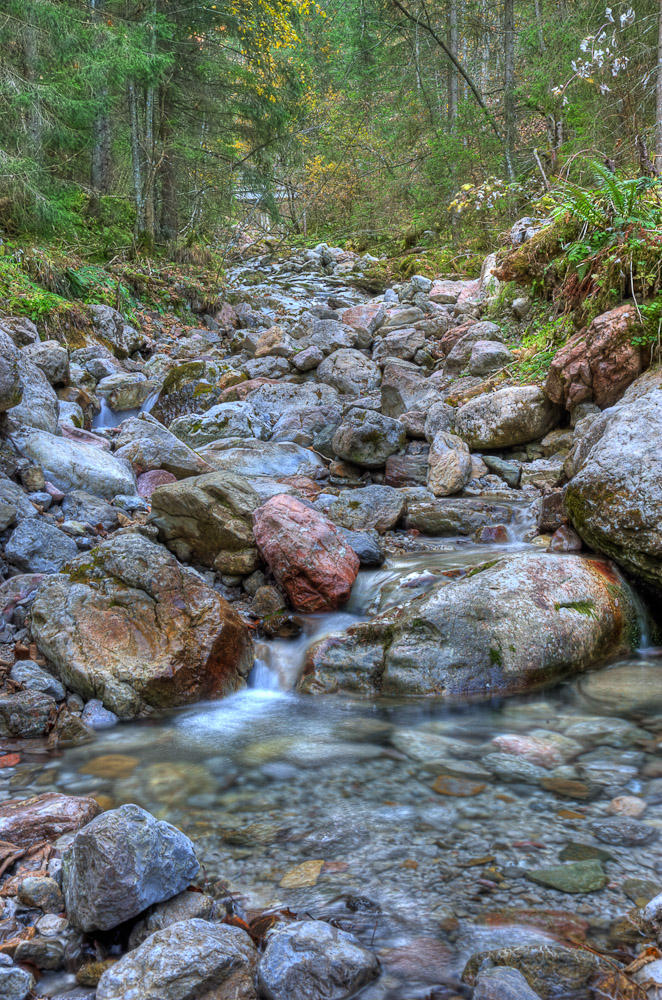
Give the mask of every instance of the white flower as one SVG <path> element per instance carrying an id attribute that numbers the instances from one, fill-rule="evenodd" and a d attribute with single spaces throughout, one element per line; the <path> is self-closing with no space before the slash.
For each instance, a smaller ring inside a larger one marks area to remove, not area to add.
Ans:
<path id="1" fill-rule="evenodd" d="M 600 92 L 601 94 L 605 94 L 609 92 L 611 92 L 611 88 L 609 88 L 607 84 L 603 83 L 602 82 L 599 86 Z"/>
<path id="2" fill-rule="evenodd" d="M 634 22 L 635 18 L 635 12 L 633 8 L 629 8 L 625 13 L 621 14 L 620 19 L 620 23 L 622 28 L 630 25 Z"/>
<path id="3" fill-rule="evenodd" d="M 613 17 L 611 8 L 607 7 L 605 13 L 607 20 L 613 23 L 614 23 L 614 17 Z"/>
<path id="4" fill-rule="evenodd" d="M 583 39 L 580 45 L 580 50 L 583 52 L 587 52 L 590 46 L 591 40 L 592 40 L 590 36 Z"/>

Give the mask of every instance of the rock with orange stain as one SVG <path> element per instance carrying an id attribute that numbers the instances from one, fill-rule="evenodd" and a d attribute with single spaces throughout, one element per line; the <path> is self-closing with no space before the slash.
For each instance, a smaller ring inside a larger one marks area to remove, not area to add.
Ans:
<path id="1" fill-rule="evenodd" d="M 67 686 L 87 699 L 99 697 L 104 706 L 123 718 L 230 693 L 241 687 L 254 659 L 250 631 L 232 607 L 196 573 L 180 564 L 164 547 L 151 542 L 137 532 L 113 537 L 70 563 L 66 572 L 47 577 L 37 593 L 32 610 L 32 632 L 38 645 Z"/>
<path id="2" fill-rule="evenodd" d="M 322 514 L 293 497 L 281 494 L 274 497 L 254 512 L 254 533 L 259 550 L 288 596 L 294 608 L 304 612 L 335 610 L 348 599 L 359 568 L 359 558 L 350 547 L 340 529 Z"/>
<path id="3" fill-rule="evenodd" d="M 46 793 L 23 800 L 9 800 L 0 804 L 0 839 L 7 840 L 21 848 L 25 848 L 47 839 L 54 840 L 66 833 L 74 832 L 89 823 L 100 811 L 98 804 L 92 798 L 71 796 L 58 793 Z"/>

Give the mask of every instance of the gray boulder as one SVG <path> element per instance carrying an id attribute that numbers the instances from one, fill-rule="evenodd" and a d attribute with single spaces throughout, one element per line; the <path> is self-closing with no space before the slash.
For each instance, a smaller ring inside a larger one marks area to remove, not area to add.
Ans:
<path id="1" fill-rule="evenodd" d="M 379 975 L 379 964 L 374 954 L 362 946 L 353 935 L 321 921 L 310 920 L 292 923 L 272 934 L 258 965 L 258 984 L 261 994 L 269 1000 L 347 1000 Z"/>
<path id="2" fill-rule="evenodd" d="M 435 436 L 431 444 L 428 460 L 429 467 L 427 485 L 431 492 L 436 496 L 446 496 L 460 492 L 472 476 L 472 463 L 469 448 L 460 437 L 440 430 Z"/>
<path id="3" fill-rule="evenodd" d="M 222 916 L 225 912 L 225 906 L 204 893 L 185 891 L 163 902 L 155 904 L 148 909 L 145 914 L 133 927 L 129 941 L 129 949 L 132 950 L 137 947 L 152 934 L 176 923 L 194 919 L 211 920 L 215 914 Z"/>
<path id="4" fill-rule="evenodd" d="M 119 434 L 115 442 L 115 456 L 124 459 L 141 472 L 157 469 L 162 469 L 180 478 L 199 475 L 210 470 L 208 464 L 186 443 L 149 414 L 143 413 L 122 422 Z M 190 419 L 182 416 L 181 420 Z"/>
<path id="5" fill-rule="evenodd" d="M 595 419 L 572 453 L 575 473 L 566 490 L 565 505 L 576 531 L 591 548 L 609 555 L 632 574 L 662 592 L 662 453 L 660 449 L 662 430 L 662 371 L 658 368 L 642 376 L 629 387 L 622 399 Z"/>
<path id="6" fill-rule="evenodd" d="M 290 410 L 283 414 L 274 426 L 271 441 L 291 441 L 303 447 L 310 447 L 328 457 L 332 457 L 331 444 L 332 438 L 342 419 L 342 411 L 339 405 L 333 404 L 302 409 Z"/>
<path id="7" fill-rule="evenodd" d="M 80 931 L 108 930 L 137 915 L 153 904 L 169 899 L 184 890 L 200 870 L 193 843 L 171 824 L 159 820 L 137 805 L 128 804 L 101 814 L 77 833 L 63 857 L 63 873 L 62 884 L 68 920 Z"/>
<path id="8" fill-rule="evenodd" d="M 491 968 L 486 968 L 478 974 L 472 1000 L 541 1000 L 540 995 L 532 990 L 519 970 L 505 966 Z"/>
<path id="9" fill-rule="evenodd" d="M 324 462 L 315 453 L 290 442 L 263 441 L 252 439 L 229 438 L 220 440 L 200 449 L 200 455 L 213 468 L 219 471 L 233 472 L 244 477 L 280 477 L 294 475 L 309 475 L 314 477 L 318 471 L 325 468 Z"/>
<path id="10" fill-rule="evenodd" d="M 425 337 L 422 331 L 412 328 L 407 328 L 389 333 L 380 340 L 373 349 L 373 361 L 382 362 L 388 358 L 398 358 L 408 361 L 412 361 L 417 353 L 425 344 Z"/>
<path id="11" fill-rule="evenodd" d="M 10 673 L 10 678 L 29 690 L 42 692 L 57 701 L 62 701 L 66 696 L 66 690 L 59 680 L 58 680 L 46 670 L 31 660 L 19 660 L 13 666 Z"/>
<path id="12" fill-rule="evenodd" d="M 218 439 L 235 437 L 244 438 L 268 439 L 270 424 L 260 416 L 248 401 L 217 404 L 201 414 L 192 413 L 180 416 L 173 421 L 169 429 L 175 436 L 192 448 L 197 449 Z"/>
<path id="13" fill-rule="evenodd" d="M 368 487 L 352 490 L 345 490 L 329 505 L 325 505 L 324 512 L 334 522 L 352 531 L 364 531 L 372 529 L 382 533 L 394 527 L 404 513 L 406 502 L 404 496 L 396 489 L 387 486 L 373 485 Z"/>
<path id="14" fill-rule="evenodd" d="M 0 693 L 0 735 L 21 738 L 40 738 L 48 735 L 55 721 L 56 711 L 56 704 L 53 698 L 40 691 L 32 690 L 23 690 L 12 694 Z"/>
<path id="15" fill-rule="evenodd" d="M 12 963 L 8 956 L 0 955 L 0 996 L 5 1000 L 24 1000 L 36 984 L 36 980 L 32 973 Z"/>
<path id="16" fill-rule="evenodd" d="M 57 437 L 43 430 L 34 429 L 17 434 L 17 441 L 25 454 L 43 468 L 47 479 L 64 492 L 75 490 L 84 490 L 111 501 L 116 495 L 136 495 L 135 477 L 129 464 L 102 449 L 81 444 L 63 437 Z"/>
<path id="17" fill-rule="evenodd" d="M 247 395 L 246 400 L 253 408 L 259 418 L 272 428 L 283 415 L 294 410 L 338 404 L 339 395 L 336 389 L 324 383 L 307 382 L 302 384 L 286 383 L 259 386 Z"/>
<path id="18" fill-rule="evenodd" d="M 478 376 L 487 375 L 505 367 L 514 361 L 514 356 L 507 346 L 497 341 L 480 340 L 473 344 L 468 364 L 469 375 Z"/>
<path id="19" fill-rule="evenodd" d="M 99 497 L 82 490 L 74 490 L 65 494 L 64 498 L 61 503 L 61 507 L 65 520 L 76 521 L 95 527 L 100 524 L 107 531 L 113 530 L 119 526 L 117 509 Z"/>
<path id="20" fill-rule="evenodd" d="M 252 530 L 252 512 L 261 505 L 261 499 L 245 478 L 227 471 L 218 471 L 158 487 L 152 495 L 152 521 L 158 528 L 160 537 L 182 562 L 194 559 L 223 573 L 246 575 L 256 570 L 259 561 Z"/>
<path id="21" fill-rule="evenodd" d="M 488 321 L 482 321 L 472 325 L 455 343 L 446 358 L 444 365 L 444 372 L 449 375 L 458 375 L 468 367 L 474 347 L 478 342 L 503 342 L 503 334 L 497 325 Z"/>
<path id="22" fill-rule="evenodd" d="M 212 923 L 201 919 L 179 921 L 152 934 L 136 949 L 128 953 L 104 972 L 97 988 L 96 1000 L 257 1000 L 253 982 L 257 953 L 249 936 L 240 928 Z"/>
<path id="23" fill-rule="evenodd" d="M 371 360 L 359 351 L 351 349 L 340 349 L 331 354 L 321 362 L 317 369 L 317 376 L 320 381 L 329 385 L 344 394 L 357 396 L 371 391 L 379 386 L 381 379 L 379 367 Z"/>
<path id="24" fill-rule="evenodd" d="M 9 522 L 10 524 L 14 519 L 19 521 L 25 518 L 33 518 L 37 516 L 37 510 L 20 486 L 7 478 L 2 478 L 0 473 L 0 501 L 15 509 L 15 514 Z"/>
<path id="25" fill-rule="evenodd" d="M 299 688 L 313 694 L 341 689 L 364 694 L 418 695 L 431 694 L 447 697 L 508 695 L 528 691 L 562 677 L 585 670 L 605 659 L 628 651 L 637 638 L 637 611 L 633 594 L 608 563 L 570 555 L 524 554 L 490 563 L 457 580 L 437 585 L 424 595 L 337 635 L 322 639 L 310 649 Z"/>
<path id="26" fill-rule="evenodd" d="M 443 401 L 443 395 L 438 384 L 430 379 L 423 376 L 417 366 L 408 362 L 390 359 L 383 365 L 381 389 L 382 413 L 390 417 L 399 417 L 408 410 L 425 411 L 435 403 Z"/>
<path id="27" fill-rule="evenodd" d="M 559 420 L 560 408 L 550 402 L 539 387 L 532 386 L 510 387 L 475 397 L 459 409 L 455 422 L 455 431 L 472 449 L 479 448 L 497 449 L 527 443 L 542 438 Z"/>
<path id="28" fill-rule="evenodd" d="M 69 381 L 69 352 L 58 341 L 50 340 L 29 345 L 23 349 L 23 354 L 42 370 L 49 383 L 53 386 L 67 385 Z"/>
<path id="29" fill-rule="evenodd" d="M 107 305 L 98 304 L 88 306 L 88 311 L 90 315 L 95 333 L 104 345 L 109 347 L 118 358 L 123 358 L 141 349 L 146 343 L 146 337 L 127 324 L 122 316 L 118 311 Z"/>
<path id="30" fill-rule="evenodd" d="M 4 428 L 11 433 L 27 428 L 34 428 L 54 434 L 58 433 L 58 398 L 42 370 L 21 352 L 18 359 L 18 365 L 23 392 L 19 403 L 6 411 L 3 420 Z"/>
<path id="31" fill-rule="evenodd" d="M 361 409 L 357 407 L 349 411 L 336 431 L 332 440 L 332 446 L 336 455 L 355 464 L 369 468 L 378 468 L 384 465 L 388 457 L 403 448 L 406 442 L 406 429 L 402 423 L 372 410 Z"/>
<path id="32" fill-rule="evenodd" d="M 65 564 L 78 555 L 78 549 L 75 541 L 53 525 L 41 518 L 26 518 L 14 529 L 5 547 L 5 555 L 10 563 L 27 573 L 57 573 Z"/>
<path id="33" fill-rule="evenodd" d="M 40 338 L 38 330 L 34 323 L 26 317 L 22 316 L 14 317 L 2 317 L 0 320 L 0 332 L 9 336 L 17 348 L 22 348 L 31 344 L 38 343 Z"/>
<path id="34" fill-rule="evenodd" d="M 20 373 L 18 361 L 18 352 L 11 338 L 0 329 L 0 413 L 17 406 L 21 401 L 23 393 L 23 384 Z"/>

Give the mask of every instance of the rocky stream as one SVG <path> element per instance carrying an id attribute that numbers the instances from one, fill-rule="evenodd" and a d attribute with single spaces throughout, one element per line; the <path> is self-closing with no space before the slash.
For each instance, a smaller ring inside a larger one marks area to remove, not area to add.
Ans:
<path id="1" fill-rule="evenodd" d="M 456 1000 L 575 1000 L 662 997 L 662 954 L 656 948 L 662 916 L 662 650 L 656 645 L 662 573 L 662 374 L 634 341 L 635 309 L 628 303 L 599 318 L 557 354 L 546 385 L 522 384 L 509 370 L 531 303 L 518 297 L 505 325 L 486 318 L 499 288 L 492 258 L 477 281 L 415 277 L 375 297 L 359 289 L 369 260 L 324 246 L 282 259 L 263 257 L 233 268 L 217 309 L 182 328 L 135 330 L 111 306 L 90 306 L 94 333 L 83 347 L 42 340 L 29 320 L 0 319 L 0 855 L 0 997 L 119 1000 Z"/>

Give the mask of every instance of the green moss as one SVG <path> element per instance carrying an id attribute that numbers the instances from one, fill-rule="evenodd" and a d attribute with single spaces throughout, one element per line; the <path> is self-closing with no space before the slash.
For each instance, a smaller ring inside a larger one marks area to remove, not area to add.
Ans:
<path id="1" fill-rule="evenodd" d="M 563 609 L 573 610 L 589 618 L 596 618 L 595 605 L 594 601 L 590 600 L 579 600 L 581 601 L 561 602 L 555 602 L 554 606 L 556 611 Z"/>
<path id="2" fill-rule="evenodd" d="M 491 664 L 497 666 L 503 666 L 503 658 L 500 650 L 494 647 L 490 647 L 489 653 L 490 659 Z"/>

